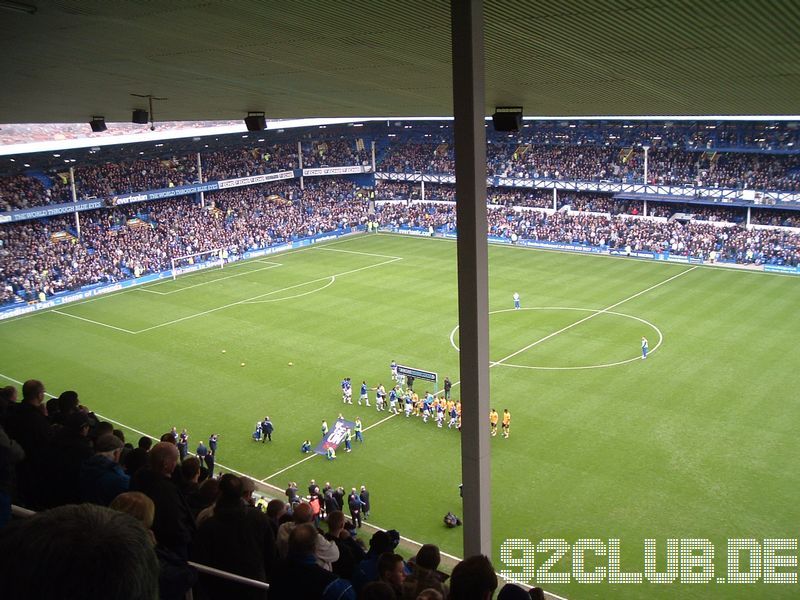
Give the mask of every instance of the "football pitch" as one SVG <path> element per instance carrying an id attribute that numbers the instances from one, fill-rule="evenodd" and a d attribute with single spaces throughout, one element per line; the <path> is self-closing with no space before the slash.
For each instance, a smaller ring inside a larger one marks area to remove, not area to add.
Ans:
<path id="1" fill-rule="evenodd" d="M 510 567 L 500 551 L 505 539 L 525 539 L 543 551 L 542 540 L 599 540 L 601 555 L 620 539 L 622 572 L 644 572 L 644 539 L 656 539 L 658 571 L 667 571 L 667 540 L 708 539 L 715 549 L 713 582 L 704 585 L 608 584 L 589 585 L 575 582 L 574 548 L 548 570 L 570 583 L 549 583 L 543 570 L 531 582 L 569 598 L 796 598 L 798 585 L 726 584 L 728 539 L 798 539 L 800 503 L 798 372 L 800 280 L 780 275 L 496 246 L 490 248 L 491 403 L 500 413 L 507 407 L 512 415 L 510 438 L 492 437 L 493 562 L 498 571 Z M 189 429 L 191 449 L 212 433 L 220 434 L 218 463 L 283 490 L 291 479 L 304 491 L 310 479 L 346 487 L 368 485 L 373 505 L 370 521 L 460 557 L 462 529 L 445 529 L 441 519 L 448 510 L 461 516 L 459 432 L 375 409 L 356 406 L 361 381 L 389 386 L 391 360 L 458 380 L 456 246 L 452 241 L 387 235 L 362 235 L 199 272 L 0 323 L 0 385 L 40 377 L 51 394 L 74 388 L 86 406 L 124 426 L 133 444 L 142 432 L 157 437 L 174 426 Z M 298 452 L 303 439 L 319 440 L 321 420 L 333 423 L 341 411 L 348 420 L 363 419 L 365 441 L 348 454 L 340 447 L 336 461 Z M 250 439 L 255 424 L 267 414 L 275 425 L 274 441 L 263 445 Z M 342 405 L 340 380 L 352 377 L 354 405 Z M 586 552 L 586 571 L 609 564 L 609 558 Z M 797 574 L 797 546 L 777 553 L 795 558 L 794 565 L 776 570 Z M 558 551 L 532 553 L 538 568 Z M 650 357 L 641 361 L 640 339 L 649 339 Z M 513 310 L 512 293 L 521 294 L 522 310 Z M 688 569 L 689 544 L 680 562 Z M 423 393 L 426 383 L 418 379 L 414 390 Z"/>

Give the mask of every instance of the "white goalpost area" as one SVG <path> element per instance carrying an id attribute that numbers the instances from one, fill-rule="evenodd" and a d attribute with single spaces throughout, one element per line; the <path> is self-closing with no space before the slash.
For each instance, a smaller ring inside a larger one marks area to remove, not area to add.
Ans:
<path id="1" fill-rule="evenodd" d="M 217 248 L 182 256 L 175 257 L 171 259 L 171 274 L 173 281 L 180 275 L 205 269 L 214 268 L 223 268 L 227 258 L 227 251 L 221 248 Z"/>

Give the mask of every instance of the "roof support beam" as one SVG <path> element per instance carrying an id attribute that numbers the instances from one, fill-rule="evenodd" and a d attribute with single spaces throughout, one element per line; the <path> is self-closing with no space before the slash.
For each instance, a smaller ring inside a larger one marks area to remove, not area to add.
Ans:
<path id="1" fill-rule="evenodd" d="M 486 192 L 486 139 L 484 113 L 484 25 L 482 0 L 451 0 L 455 160 L 458 239 L 457 245 L 461 396 L 462 404 L 462 420 L 461 441 L 464 523 L 464 557 L 482 554 L 491 557 L 490 442 L 487 420 L 489 412 L 488 259 Z"/>

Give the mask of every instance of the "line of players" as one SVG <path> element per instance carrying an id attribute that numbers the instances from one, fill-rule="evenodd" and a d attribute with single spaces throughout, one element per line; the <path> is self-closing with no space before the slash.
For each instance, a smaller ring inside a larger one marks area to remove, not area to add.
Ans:
<path id="1" fill-rule="evenodd" d="M 404 413 L 407 418 L 412 416 L 419 417 L 426 423 L 430 420 L 436 421 L 438 428 L 443 428 L 445 420 L 448 420 L 448 428 L 461 429 L 461 402 L 452 400 L 447 386 L 444 397 L 439 397 L 427 391 L 421 397 L 409 386 L 404 389 L 402 385 L 405 381 L 393 371 L 393 379 L 397 383 L 387 392 L 382 383 L 371 390 L 375 391 L 375 405 L 376 411 L 387 411 L 393 414 L 398 414 Z M 341 381 L 343 403 L 352 405 L 352 387 L 350 378 L 346 378 Z M 370 408 L 369 393 L 370 388 L 364 380 L 361 385 L 358 405 L 364 404 Z"/>

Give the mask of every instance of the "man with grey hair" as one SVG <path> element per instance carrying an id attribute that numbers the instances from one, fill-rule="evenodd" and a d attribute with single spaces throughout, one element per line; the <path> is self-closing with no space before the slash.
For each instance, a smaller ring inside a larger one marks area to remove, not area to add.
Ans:
<path id="1" fill-rule="evenodd" d="M 80 496 L 82 501 L 108 506 L 115 497 L 129 489 L 130 478 L 123 470 L 119 463 L 124 444 L 119 438 L 112 434 L 105 434 L 96 440 L 94 447 L 95 454 L 83 462 L 80 469 L 79 478 Z"/>
<path id="2" fill-rule="evenodd" d="M 308 503 L 304 502 L 295 506 L 293 513 L 293 521 L 285 523 L 279 527 L 276 542 L 278 553 L 281 558 L 286 558 L 289 552 L 288 541 L 292 531 L 298 526 L 304 524 L 310 524 L 313 519 L 313 512 L 311 507 Z M 314 550 L 314 554 L 318 565 L 328 571 L 332 571 L 332 564 L 339 559 L 339 550 L 335 543 L 324 538 L 325 537 L 317 531 L 317 539 Z"/>
<path id="3" fill-rule="evenodd" d="M 193 516 L 186 499 L 172 480 L 171 476 L 179 460 L 179 451 L 175 444 L 168 442 L 160 442 L 155 444 L 148 455 L 148 466 L 139 470 L 135 475 L 131 483 L 131 490 L 142 492 L 153 500 L 156 508 L 154 521 L 152 529 L 160 544 L 183 558 L 188 558 L 188 546 L 196 529 Z"/>

